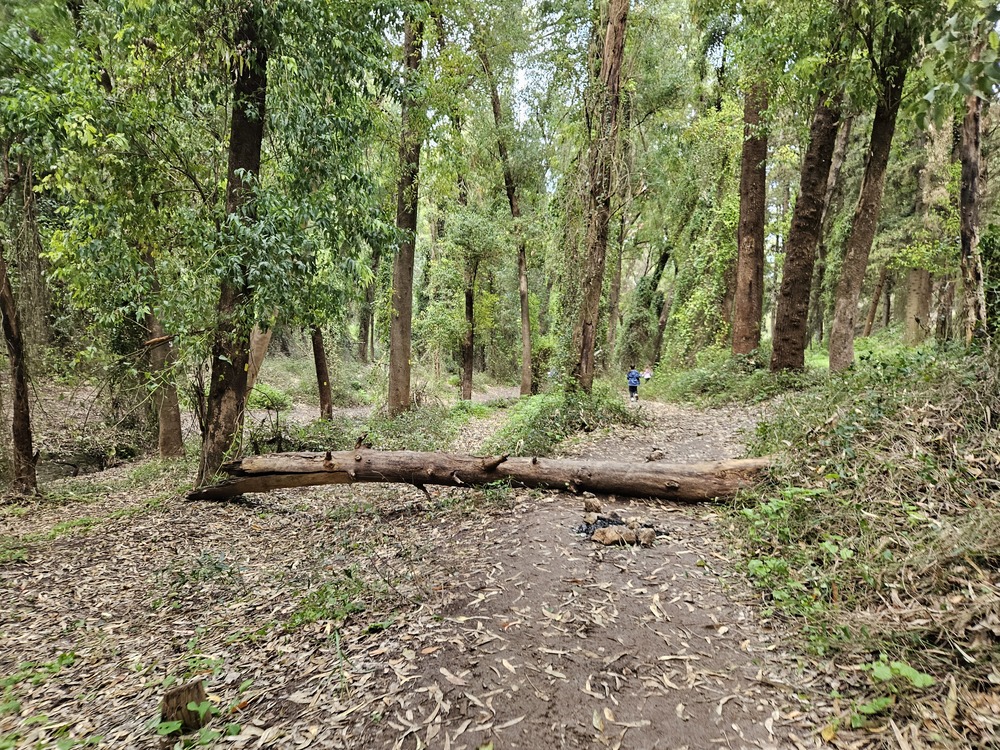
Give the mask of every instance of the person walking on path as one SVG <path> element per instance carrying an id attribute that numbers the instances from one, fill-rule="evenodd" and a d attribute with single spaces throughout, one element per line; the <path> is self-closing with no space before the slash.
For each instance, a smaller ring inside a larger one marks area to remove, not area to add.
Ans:
<path id="1" fill-rule="evenodd" d="M 643 377 L 644 384 L 649 382 L 652 377 L 652 372 L 651 365 L 647 365 L 645 369 L 642 374 L 642 379 Z"/>
<path id="2" fill-rule="evenodd" d="M 640 381 L 640 375 L 634 365 L 630 365 L 630 368 L 627 374 L 627 381 L 630 399 L 630 401 L 634 402 L 638 401 L 638 389 Z"/>

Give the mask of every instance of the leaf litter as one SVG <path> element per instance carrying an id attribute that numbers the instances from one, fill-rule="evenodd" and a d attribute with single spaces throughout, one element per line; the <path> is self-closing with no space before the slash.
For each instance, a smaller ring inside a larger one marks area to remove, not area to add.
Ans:
<path id="1" fill-rule="evenodd" d="M 202 678 L 208 689 L 214 730 L 229 732 L 206 743 L 228 748 L 604 747 L 608 748 L 817 747 L 827 741 L 819 733 L 833 675 L 806 669 L 780 647 L 786 636 L 762 621 L 741 581 L 728 566 L 712 510 L 704 506 L 649 506 L 603 498 L 623 516 L 641 515 L 666 531 L 652 548 L 600 548 L 573 532 L 582 515 L 578 496 L 508 490 L 504 495 L 373 485 L 273 492 L 229 504 L 187 503 L 175 495 L 148 505 L 128 491 L 110 492 L 94 500 L 1 515 L 3 537 L 26 541 L 24 558 L 0 566 L 0 738 L 13 748 L 80 744 L 111 748 L 156 747 L 158 701 L 171 685 Z M 734 456 L 741 448 L 733 426 L 751 424 L 756 416 L 742 409 L 704 411 L 645 403 L 653 428 L 604 431 L 570 443 L 570 455 L 643 461 L 651 444 L 669 461 L 708 460 Z M 93 520 L 84 530 L 47 539 L 40 533 L 80 517 Z M 463 432 L 463 450 L 475 450 L 476 426 Z"/>

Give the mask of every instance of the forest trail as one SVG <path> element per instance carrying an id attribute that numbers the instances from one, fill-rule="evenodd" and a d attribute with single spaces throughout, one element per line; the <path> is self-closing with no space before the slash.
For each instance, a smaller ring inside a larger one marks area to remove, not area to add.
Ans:
<path id="1" fill-rule="evenodd" d="M 335 486 L 271 492 L 231 503 L 185 502 L 170 489 L 178 479 L 148 480 L 143 498 L 134 489 L 139 466 L 110 470 L 70 485 L 77 494 L 22 510 L 0 507 L 0 541 L 13 553 L 0 567 L 0 655 L 0 676 L 5 686 L 0 711 L 0 738 L 11 748 L 46 747 L 73 740 L 107 748 L 159 748 L 155 733 L 162 693 L 175 682 L 204 678 L 215 715 L 209 729 L 233 733 L 205 744 L 222 748 L 623 748 L 796 748 L 822 744 L 808 709 L 828 700 L 790 667 L 778 633 L 762 621 L 728 558 L 714 507 L 653 505 L 602 498 L 604 508 L 653 522 L 661 534 L 652 548 L 603 548 L 575 531 L 582 518 L 582 498 L 566 494 L 429 488 L 427 493 L 402 485 Z M 655 447 L 666 461 L 725 458 L 741 451 L 739 430 L 757 419 L 748 409 L 704 410 L 643 402 L 651 426 L 595 433 L 564 444 L 564 454 L 643 461 Z M 467 426 L 459 440 L 471 450 L 502 422 L 501 411 Z"/>
<path id="2" fill-rule="evenodd" d="M 500 519 L 480 533 L 455 535 L 454 543 L 467 563 L 448 580 L 445 602 L 411 622 L 404 640 L 414 665 L 399 676 L 407 685 L 356 728 L 364 747 L 537 748 L 768 748 L 812 746 L 812 738 L 789 720 L 801 716 L 782 689 L 784 665 L 774 655 L 778 647 L 728 580 L 733 572 L 719 540 L 718 518 L 707 506 L 652 505 L 606 497 L 603 510 L 655 525 L 658 536 L 655 547 L 602 547 L 575 531 L 582 521 L 582 499 L 562 494 L 518 506 L 512 519 Z M 756 415 L 740 407 L 707 411 L 643 402 L 650 427 L 618 429 L 597 439 L 583 437 L 564 447 L 564 455 L 622 460 L 702 461 L 737 457 L 742 447 L 740 429 L 752 428 Z"/>

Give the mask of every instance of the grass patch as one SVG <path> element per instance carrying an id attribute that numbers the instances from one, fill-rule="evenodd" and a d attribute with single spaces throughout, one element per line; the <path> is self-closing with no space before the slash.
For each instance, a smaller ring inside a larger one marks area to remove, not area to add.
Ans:
<path id="1" fill-rule="evenodd" d="M 484 452 L 497 454 L 520 455 L 548 455 L 557 444 L 570 435 L 581 432 L 591 432 L 597 429 L 615 424 L 639 424 L 641 418 L 638 411 L 629 407 L 622 394 L 606 384 L 597 384 L 590 395 L 579 391 L 569 390 L 555 390 L 520 400 L 510 408 L 510 415 L 505 426 L 484 446 Z"/>
<path id="2" fill-rule="evenodd" d="M 914 705 L 939 693 L 951 674 L 972 691 L 995 690 L 1000 681 L 1000 467 L 1000 389 L 997 358 L 948 356 L 928 349 L 865 352 L 851 371 L 782 401 L 770 422 L 759 427 L 751 452 L 783 456 L 770 484 L 748 494 L 733 510 L 731 528 L 743 551 L 747 574 L 772 610 L 797 620 L 812 650 L 868 668 L 871 694 L 861 702 L 875 713 L 917 715 Z"/>

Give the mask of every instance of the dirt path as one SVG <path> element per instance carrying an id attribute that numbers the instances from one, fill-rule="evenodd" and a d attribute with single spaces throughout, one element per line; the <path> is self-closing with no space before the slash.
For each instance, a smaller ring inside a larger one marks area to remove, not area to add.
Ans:
<path id="1" fill-rule="evenodd" d="M 407 691 L 394 695 L 380 721 L 359 726 L 365 747 L 444 747 L 565 748 L 588 747 L 637 748 L 780 747 L 773 731 L 781 715 L 775 689 L 761 680 L 757 660 L 775 647 L 759 634 L 749 608 L 727 596 L 724 578 L 728 567 L 716 541 L 712 518 L 704 508 L 649 505 L 605 499 L 604 510 L 654 523 L 659 532 L 654 548 L 604 548 L 575 532 L 582 519 L 580 498 L 554 495 L 518 507 L 512 517 L 478 539 L 455 539 L 470 548 L 469 566 L 450 581 L 450 602 L 410 626 L 421 648 Z M 573 456 L 641 460 L 654 450 L 659 458 L 673 461 L 719 459 L 738 455 L 737 427 L 751 427 L 754 418 L 744 410 L 702 412 L 650 403 L 642 407 L 654 419 L 652 428 L 621 430 L 597 440 L 580 440 L 566 452 Z"/>
<path id="2" fill-rule="evenodd" d="M 315 488 L 256 496 L 241 504 L 186 503 L 175 497 L 138 500 L 107 471 L 89 500 L 18 511 L 0 508 L 0 537 L 24 543 L 18 558 L 0 564 L 0 747 L 46 747 L 71 740 L 112 748 L 154 748 L 159 700 L 170 683 L 204 678 L 216 716 L 210 727 L 233 735 L 205 743 L 224 748 L 635 748 L 781 748 L 819 745 L 805 721 L 803 701 L 792 690 L 777 636 L 761 626 L 720 546 L 718 521 L 709 506 L 656 507 L 604 498 L 605 510 L 648 519 L 661 533 L 654 548 L 603 548 L 578 534 L 581 498 L 554 493 L 433 489 L 427 494 L 399 485 Z M 565 449 L 574 455 L 642 461 L 654 450 L 670 461 L 722 458 L 739 453 L 737 429 L 755 418 L 744 410 L 706 412 L 644 403 L 654 425 L 581 439 Z M 471 449 L 502 421 L 492 417 L 463 432 L 463 447 Z"/>

